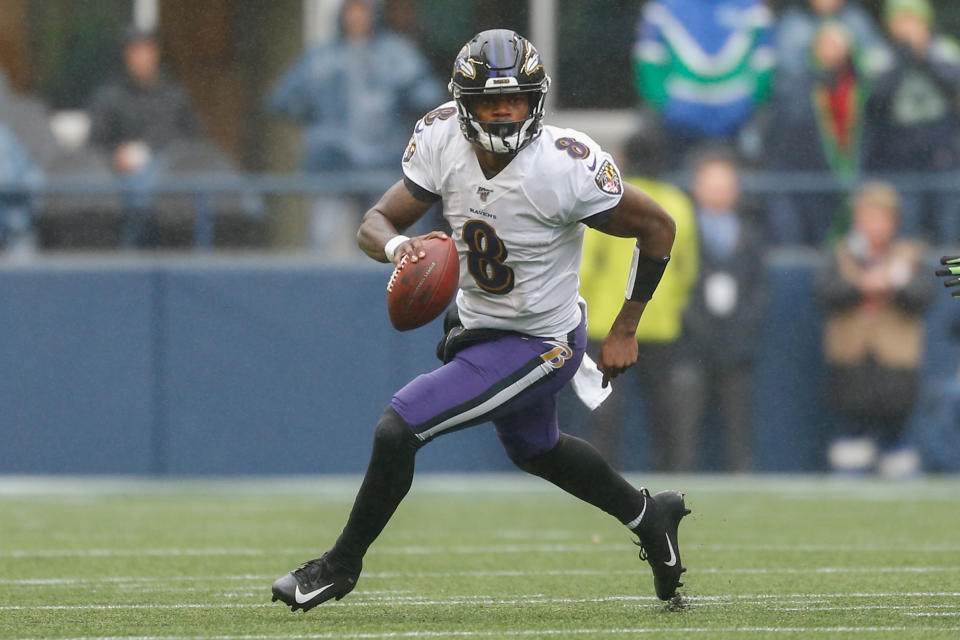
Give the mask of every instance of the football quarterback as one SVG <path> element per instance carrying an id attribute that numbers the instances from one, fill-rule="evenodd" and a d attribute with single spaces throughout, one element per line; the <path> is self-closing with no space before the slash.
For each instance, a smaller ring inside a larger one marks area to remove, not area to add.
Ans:
<path id="1" fill-rule="evenodd" d="M 462 48 L 454 60 L 449 87 L 453 99 L 428 112 L 416 125 L 401 162 L 403 175 L 365 215 L 357 236 L 362 251 L 379 262 L 417 261 L 425 257 L 424 242 L 441 231 L 411 238 L 401 234 L 441 200 L 460 262 L 459 288 L 440 367 L 413 379 L 395 394 L 377 424 L 370 463 L 342 535 L 326 553 L 274 581 L 273 599 L 304 610 L 351 592 L 360 576 L 362 560 L 412 485 L 416 452 L 435 438 L 491 421 L 508 457 L 522 470 L 542 478 L 620 520 L 639 540 L 641 555 L 652 568 L 656 595 L 665 601 L 675 597 L 683 571 L 677 537 L 680 520 L 689 512 L 682 492 L 650 492 L 626 482 L 589 443 L 559 431 L 556 394 L 569 382 L 587 405 L 597 406 L 609 382 L 637 361 L 636 327 L 667 265 L 675 233 L 674 221 L 655 201 L 622 180 L 614 158 L 583 132 L 543 124 L 544 102 L 551 83 L 534 44 L 511 30 L 496 29 L 479 33 Z M 623 306 L 602 344 L 596 364 L 585 355 L 587 312 L 578 292 L 578 274 L 585 224 L 608 234 L 636 239 Z"/>

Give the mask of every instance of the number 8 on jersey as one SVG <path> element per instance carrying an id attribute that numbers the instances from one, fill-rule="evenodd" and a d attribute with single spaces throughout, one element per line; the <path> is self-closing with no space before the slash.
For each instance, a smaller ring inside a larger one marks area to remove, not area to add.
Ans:
<path id="1" fill-rule="evenodd" d="M 508 253 L 503 241 L 498 237 L 495 230 L 488 223 L 478 220 L 469 220 L 463 225 L 462 232 L 463 239 L 468 248 L 467 259 L 468 270 L 480 288 L 491 294 L 504 295 L 513 290 L 515 284 L 514 271 L 503 263 Z"/>

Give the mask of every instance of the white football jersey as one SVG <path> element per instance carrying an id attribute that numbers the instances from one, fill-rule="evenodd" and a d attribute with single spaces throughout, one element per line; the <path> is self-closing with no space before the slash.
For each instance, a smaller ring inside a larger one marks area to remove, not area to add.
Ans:
<path id="1" fill-rule="evenodd" d="M 518 153 L 504 170 L 489 180 L 484 176 L 472 144 L 461 135 L 455 103 L 451 101 L 425 115 L 418 123 L 401 163 L 406 177 L 420 187 L 442 197 L 445 218 L 450 222 L 459 255 L 460 273 L 457 303 L 464 327 L 512 330 L 536 336 L 563 337 L 580 323 L 579 273 L 584 227 L 580 220 L 617 206 L 624 188 L 614 160 L 586 135 L 575 130 L 544 126 L 541 135 Z"/>

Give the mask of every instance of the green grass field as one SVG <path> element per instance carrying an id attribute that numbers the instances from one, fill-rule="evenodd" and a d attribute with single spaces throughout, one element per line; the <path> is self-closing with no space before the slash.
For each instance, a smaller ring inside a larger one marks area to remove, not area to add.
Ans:
<path id="1" fill-rule="evenodd" d="M 630 478 L 655 490 L 683 489 L 694 512 L 680 527 L 680 544 L 687 573 L 683 610 L 669 611 L 653 597 L 651 576 L 620 524 L 541 481 L 519 475 L 418 477 L 409 497 L 369 554 L 357 589 L 344 600 L 295 614 L 269 598 L 272 579 L 322 552 L 339 533 L 360 478 L 305 477 L 272 480 L 200 481 L 14 478 L 0 479 L 0 638 L 208 638 L 213 639 L 408 638 L 960 638 L 960 478 L 899 482 L 765 476 L 745 477 L 699 476 Z"/>

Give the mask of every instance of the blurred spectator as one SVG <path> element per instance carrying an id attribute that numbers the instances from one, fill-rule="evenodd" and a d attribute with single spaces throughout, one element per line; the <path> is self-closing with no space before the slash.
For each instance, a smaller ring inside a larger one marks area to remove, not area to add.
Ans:
<path id="1" fill-rule="evenodd" d="M 2 105 L 9 95 L 11 91 L 6 73 L 2 66 L 0 66 L 0 105 Z"/>
<path id="2" fill-rule="evenodd" d="M 618 380 L 611 395 L 589 418 L 589 439 L 612 465 L 618 466 L 625 407 L 637 391 L 641 393 L 651 436 L 650 449 L 662 454 L 655 461 L 658 470 L 673 470 L 678 467 L 673 455 L 679 452 L 672 423 L 673 406 L 679 399 L 672 386 L 674 343 L 681 331 L 681 317 L 689 302 L 690 291 L 697 277 L 697 243 L 693 207 L 687 196 L 678 188 L 660 179 L 667 142 L 656 127 L 642 126 L 639 133 L 628 143 L 626 153 L 627 182 L 636 186 L 659 203 L 676 222 L 676 235 L 669 264 L 654 296 L 648 304 L 636 332 L 640 364 L 628 375 Z M 581 292 L 588 303 L 589 320 L 587 330 L 590 351 L 596 352 L 622 306 L 635 238 L 617 238 L 588 228 L 585 235 L 581 268 Z M 626 386 L 639 378 L 639 390 Z"/>
<path id="3" fill-rule="evenodd" d="M 700 276 L 683 320 L 684 330 L 679 342 L 679 356 L 674 368 L 676 400 L 673 404 L 677 412 L 674 424 L 682 458 L 676 470 L 692 470 L 705 417 L 714 414 L 721 422 L 725 451 L 724 465 L 727 471 L 746 472 L 753 468 L 752 456 L 755 365 L 766 304 L 766 286 L 763 237 L 753 219 L 747 216 L 740 198 L 739 169 L 734 155 L 722 149 L 708 149 L 699 153 L 694 165 L 692 191 L 700 242 Z"/>
<path id="4" fill-rule="evenodd" d="M 865 170 L 886 174 L 905 172 L 935 176 L 952 176 L 960 165 L 960 114 L 958 108 L 960 77 L 960 49 L 954 41 L 931 30 L 932 10 L 927 0 L 888 0 L 885 7 L 885 19 L 894 48 L 892 67 L 875 82 L 867 108 L 864 148 Z M 954 244 L 960 240 L 960 214 L 955 193 L 938 193 L 931 191 L 905 195 L 901 224 L 903 232 L 910 235 L 922 235 L 932 241 L 944 244 Z"/>
<path id="5" fill-rule="evenodd" d="M 854 193 L 851 229 L 831 253 L 829 264 L 816 278 L 816 289 L 827 311 L 824 339 L 825 358 L 828 370 L 826 399 L 841 421 L 827 454 L 831 469 L 856 473 L 871 469 L 880 451 L 878 469 L 883 474 L 901 476 L 917 472 L 920 462 L 918 454 L 903 441 L 905 426 L 915 405 L 924 346 L 924 312 L 931 298 L 933 281 L 922 264 L 923 246 L 918 240 L 898 238 L 899 195 L 890 184 L 870 181 Z"/>
<path id="6" fill-rule="evenodd" d="M 306 127 L 302 166 L 305 171 L 350 171 L 394 168 L 398 166 L 412 124 L 424 113 L 447 99 L 442 86 L 432 75 L 424 58 L 409 41 L 385 28 L 372 3 L 365 0 L 345 0 L 340 15 L 340 31 L 336 40 L 311 48 L 283 75 L 268 97 L 267 108 L 275 114 L 302 122 Z M 323 197 L 316 201 L 311 223 L 311 243 L 313 247 L 339 251 L 354 247 L 359 214 L 369 203 L 354 203 L 338 197 Z"/>
<path id="7" fill-rule="evenodd" d="M 786 9 L 777 21 L 775 41 L 778 65 L 778 82 L 788 82 L 796 76 L 804 73 L 814 35 L 822 22 L 826 20 L 834 20 L 844 25 L 849 32 L 856 49 L 863 52 L 869 59 L 865 62 L 869 67 L 882 66 L 889 54 L 883 35 L 870 16 L 856 0 L 797 0 L 793 5 Z"/>
<path id="8" fill-rule="evenodd" d="M 772 40 L 772 13 L 760 0 L 652 0 L 644 5 L 637 29 L 637 38 L 634 50 L 634 64 L 638 91 L 644 102 L 658 113 L 671 140 L 671 168 L 679 168 L 689 150 L 704 141 L 724 141 L 733 143 L 769 97 L 775 62 Z"/>
<path id="9" fill-rule="evenodd" d="M 918 407 L 915 423 L 916 429 L 912 434 L 912 439 L 915 440 L 926 471 L 955 473 L 960 472 L 960 375 L 954 374 L 948 380 L 935 379 L 921 391 L 921 403 Z"/>
<path id="10" fill-rule="evenodd" d="M 837 219 L 844 200 L 841 192 L 852 185 L 859 173 L 864 107 L 868 93 L 868 78 L 847 27 L 836 21 L 828 20 L 819 25 L 811 45 L 806 72 L 790 81 L 777 83 L 770 128 L 765 137 L 766 166 L 773 171 L 810 173 L 834 178 L 834 184 L 824 184 L 822 190 L 804 193 L 783 193 L 770 197 L 768 212 L 772 240 L 776 243 L 817 245 L 825 241 Z"/>
<path id="11" fill-rule="evenodd" d="M 20 256 L 32 253 L 36 246 L 36 238 L 33 226 L 33 203 L 30 196 L 20 193 L 0 193 L 0 245 L 7 256 Z M 40 172 L 27 150 L 19 141 L 9 127 L 0 122 L 0 185 L 12 187 L 19 186 L 35 186 L 40 177 Z"/>
<path id="12" fill-rule="evenodd" d="M 174 141 L 194 138 L 199 135 L 197 121 L 185 92 L 163 74 L 160 68 L 161 51 L 154 32 L 131 28 L 125 35 L 123 53 L 126 73 L 121 80 L 107 84 L 95 92 L 89 110 L 91 121 L 90 142 L 111 155 L 113 168 L 119 173 L 128 174 L 144 170 L 157 153 Z"/>
<path id="13" fill-rule="evenodd" d="M 60 148 L 51 128 L 49 111 L 46 105 L 35 95 L 12 93 L 0 105 L 0 122 L 8 126 L 20 143 L 26 147 L 34 163 L 43 167 L 59 152 Z"/>
<path id="14" fill-rule="evenodd" d="M 160 47 L 155 32 L 131 27 L 124 36 L 123 51 L 125 70 L 123 79 L 105 85 L 94 93 L 89 110 L 91 121 L 90 144 L 109 154 L 112 169 L 125 178 L 129 190 L 124 199 L 125 220 L 121 242 L 126 246 L 155 246 L 160 244 L 161 226 L 154 207 L 153 186 L 163 170 L 162 154 L 173 142 L 196 139 L 200 134 L 198 124 L 186 93 L 162 72 Z"/>

